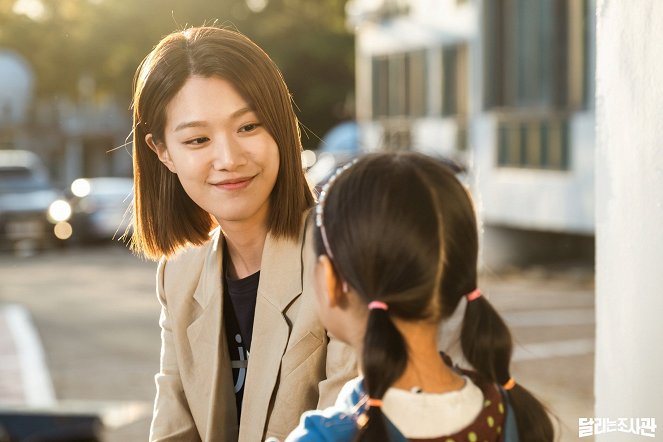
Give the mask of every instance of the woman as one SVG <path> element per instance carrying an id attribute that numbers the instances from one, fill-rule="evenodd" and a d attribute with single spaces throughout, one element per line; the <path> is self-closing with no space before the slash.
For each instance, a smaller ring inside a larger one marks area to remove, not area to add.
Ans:
<path id="1" fill-rule="evenodd" d="M 315 313 L 312 277 L 308 264 L 313 261 L 311 243 L 306 234 L 305 219 L 314 199 L 304 177 L 300 160 L 301 145 L 298 127 L 287 88 L 277 67 L 259 47 L 237 32 L 211 27 L 191 28 L 165 37 L 140 64 L 134 80 L 133 115 L 135 200 L 133 250 L 149 258 L 158 259 L 157 289 L 162 308 L 160 323 L 162 330 L 161 368 L 156 377 L 157 390 L 150 440 L 258 441 L 269 437 L 284 438 L 296 425 L 301 412 L 332 403 L 343 382 L 352 375 L 354 360 L 342 344 L 330 340 Z"/>

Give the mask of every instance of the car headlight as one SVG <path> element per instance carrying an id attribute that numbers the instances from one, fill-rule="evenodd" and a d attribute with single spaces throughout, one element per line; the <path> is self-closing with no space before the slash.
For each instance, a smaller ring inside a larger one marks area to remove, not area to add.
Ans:
<path id="1" fill-rule="evenodd" d="M 80 198 L 82 198 L 90 194 L 91 190 L 91 185 L 89 180 L 83 178 L 79 178 L 74 181 L 71 185 L 71 190 L 74 195 Z"/>
<path id="2" fill-rule="evenodd" d="M 48 216 L 50 221 L 55 223 L 59 222 L 66 221 L 71 217 L 72 211 L 71 207 L 69 203 L 63 200 L 55 200 L 49 207 L 48 212 Z"/>

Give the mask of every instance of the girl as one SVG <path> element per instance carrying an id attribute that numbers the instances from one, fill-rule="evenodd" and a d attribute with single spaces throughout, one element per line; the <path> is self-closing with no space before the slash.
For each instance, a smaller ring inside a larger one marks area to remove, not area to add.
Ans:
<path id="1" fill-rule="evenodd" d="M 135 190 L 133 250 L 149 258 L 160 259 L 157 276 L 158 298 L 162 306 L 160 321 L 162 341 L 160 372 L 156 375 L 157 389 L 150 440 L 259 441 L 269 436 L 284 437 L 295 427 L 302 411 L 330 403 L 353 371 L 353 359 L 339 342 L 330 342 L 313 308 L 311 241 L 305 241 L 305 217 L 314 200 L 303 175 L 299 132 L 289 93 L 277 67 L 261 49 L 240 33 L 211 27 L 189 29 L 166 36 L 145 58 L 135 74 L 133 105 L 133 151 Z"/>
<path id="2" fill-rule="evenodd" d="M 516 440 L 540 442 L 553 440 L 552 424 L 543 406 L 511 378 L 509 367 L 512 345 L 509 331 L 500 317 L 477 288 L 478 235 L 475 216 L 469 195 L 447 166 L 431 158 L 412 153 L 368 155 L 330 180 L 321 197 L 316 216 L 316 250 L 319 257 L 316 272 L 319 311 L 323 322 L 332 334 L 354 348 L 361 363 L 361 377 L 347 383 L 333 407 L 321 412 L 307 412 L 287 441 L 387 441 L 416 440 L 445 441 L 481 441 Z M 438 353 L 437 335 L 440 322 L 450 317 L 460 304 L 465 308 L 461 334 L 463 356 L 475 368 L 475 372 L 455 370 Z"/>

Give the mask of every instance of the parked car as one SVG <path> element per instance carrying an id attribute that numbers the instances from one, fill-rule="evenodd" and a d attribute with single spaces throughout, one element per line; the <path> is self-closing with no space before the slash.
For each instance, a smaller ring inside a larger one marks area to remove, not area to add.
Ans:
<path id="1" fill-rule="evenodd" d="M 129 232 L 131 218 L 130 209 L 133 192 L 133 182 L 132 178 L 112 177 L 97 177 L 93 178 L 80 178 L 73 181 L 68 191 L 70 204 L 72 208 L 71 224 L 73 229 L 73 239 L 88 242 L 115 239 L 120 239 L 124 234 Z"/>
<path id="2" fill-rule="evenodd" d="M 0 150 L 0 248 L 13 250 L 29 254 L 37 250 L 54 244 L 67 233 L 67 222 L 71 214 L 71 209 L 68 203 L 60 198 L 60 192 L 52 185 L 46 167 L 35 153 L 23 150 Z"/>

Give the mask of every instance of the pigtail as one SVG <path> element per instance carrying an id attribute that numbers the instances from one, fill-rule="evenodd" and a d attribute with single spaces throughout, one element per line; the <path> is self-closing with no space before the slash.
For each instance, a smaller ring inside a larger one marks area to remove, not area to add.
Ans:
<path id="1" fill-rule="evenodd" d="M 365 390 L 369 398 L 381 400 L 388 389 L 402 374 L 406 367 L 408 357 L 406 343 L 403 337 L 390 318 L 387 311 L 378 309 L 372 309 L 369 314 L 363 346 L 362 363 Z M 382 442 L 390 440 L 381 406 L 368 406 L 366 414 L 367 420 L 354 441 L 358 442 Z"/>
<path id="2" fill-rule="evenodd" d="M 535 441 L 554 441 L 554 428 L 545 406 L 538 401 L 526 388 L 516 383 L 514 387 L 508 391 L 509 400 L 515 416 L 519 434 L 520 441 L 524 442 Z"/>
<path id="3" fill-rule="evenodd" d="M 483 296 L 467 303 L 461 334 L 461 346 L 465 357 L 478 373 L 487 380 L 502 385 L 507 384 L 511 378 L 509 370 L 513 347 L 511 333 L 504 321 L 490 303 Z M 526 389 L 518 383 L 507 390 L 510 404 L 513 410 L 517 425 L 520 442 L 545 442 L 554 440 L 554 429 L 546 408 Z"/>

